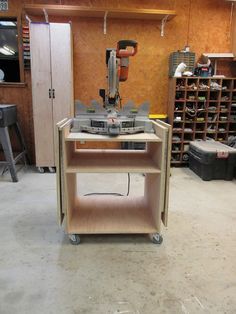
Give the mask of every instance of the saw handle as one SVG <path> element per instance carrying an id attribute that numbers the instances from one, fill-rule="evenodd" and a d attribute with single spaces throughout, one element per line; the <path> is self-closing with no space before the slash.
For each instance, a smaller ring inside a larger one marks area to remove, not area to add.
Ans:
<path id="1" fill-rule="evenodd" d="M 119 40 L 117 44 L 117 57 L 124 57 L 133 56 L 137 53 L 138 43 L 136 41 L 132 40 Z M 130 50 L 126 49 L 129 47 L 131 47 L 134 49 Z"/>

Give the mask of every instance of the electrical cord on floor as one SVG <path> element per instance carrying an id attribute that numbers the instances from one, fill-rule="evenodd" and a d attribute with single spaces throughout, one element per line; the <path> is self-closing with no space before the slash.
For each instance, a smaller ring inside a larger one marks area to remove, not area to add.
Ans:
<path id="1" fill-rule="evenodd" d="M 126 195 L 120 193 L 116 193 L 110 192 L 112 193 L 106 192 L 108 193 L 104 192 L 96 192 L 84 194 L 84 196 L 100 195 L 106 195 L 121 196 L 128 196 L 130 192 L 130 173 L 128 173 L 127 191 Z"/>

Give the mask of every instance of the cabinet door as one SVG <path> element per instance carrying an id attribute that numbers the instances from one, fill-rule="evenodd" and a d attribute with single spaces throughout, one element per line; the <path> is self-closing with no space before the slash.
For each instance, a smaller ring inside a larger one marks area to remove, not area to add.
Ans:
<path id="1" fill-rule="evenodd" d="M 52 81 L 52 86 L 54 94 L 53 103 L 53 117 L 54 125 L 58 122 L 64 118 L 68 118 L 73 116 L 73 80 L 72 45 L 71 28 L 70 24 L 66 23 L 50 23 L 51 50 L 51 59 Z M 54 132 L 56 130 L 54 126 Z"/>
<path id="2" fill-rule="evenodd" d="M 53 115 L 52 110 L 52 100 L 49 96 L 49 90 L 51 87 L 50 52 L 50 47 L 49 24 L 43 23 L 30 23 L 30 38 L 31 60 L 32 93 L 33 107 L 34 132 L 35 138 L 36 165 L 42 167 L 54 166 L 53 131 L 52 119 Z"/>

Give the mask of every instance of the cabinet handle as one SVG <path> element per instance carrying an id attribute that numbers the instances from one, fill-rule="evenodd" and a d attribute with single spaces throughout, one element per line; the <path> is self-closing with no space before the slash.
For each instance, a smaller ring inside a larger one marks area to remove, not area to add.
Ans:
<path id="1" fill-rule="evenodd" d="M 55 98 L 55 89 L 52 89 L 52 98 Z"/>
<path id="2" fill-rule="evenodd" d="M 49 89 L 48 93 L 49 91 L 49 98 L 51 98 L 51 89 Z"/>

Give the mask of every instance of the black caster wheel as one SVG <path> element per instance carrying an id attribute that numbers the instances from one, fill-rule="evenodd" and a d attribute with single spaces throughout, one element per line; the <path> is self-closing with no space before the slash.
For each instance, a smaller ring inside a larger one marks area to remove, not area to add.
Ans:
<path id="1" fill-rule="evenodd" d="M 76 245 L 80 244 L 80 236 L 77 234 L 70 234 L 69 237 L 70 241 L 72 245 Z"/>
<path id="2" fill-rule="evenodd" d="M 163 241 L 163 237 L 158 233 L 154 234 L 152 234 L 150 235 L 151 241 L 155 244 L 161 245 Z"/>

